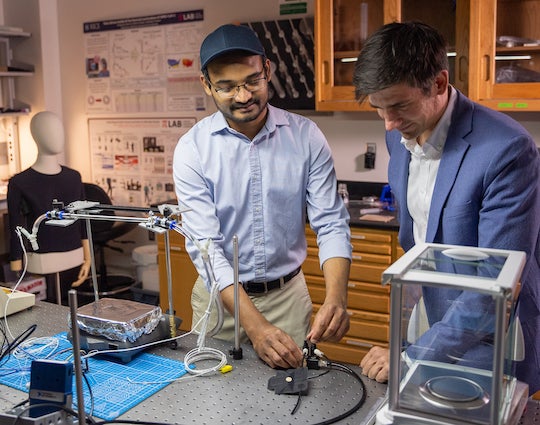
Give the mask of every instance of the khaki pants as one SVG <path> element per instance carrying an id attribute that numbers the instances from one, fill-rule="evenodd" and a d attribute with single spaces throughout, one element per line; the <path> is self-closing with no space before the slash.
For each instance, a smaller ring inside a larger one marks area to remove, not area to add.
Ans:
<path id="1" fill-rule="evenodd" d="M 306 285 L 304 276 L 301 272 L 280 288 L 272 290 L 266 294 L 250 295 L 252 302 L 267 320 L 290 335 L 301 348 L 309 330 L 312 311 L 312 303 Z M 209 293 L 200 275 L 195 283 L 192 293 L 191 302 L 193 310 L 192 326 L 198 323 L 207 308 L 209 300 Z M 222 329 L 213 337 L 224 340 L 234 341 L 234 317 L 224 309 L 224 321 Z M 212 311 L 207 330 L 213 329 L 217 319 L 216 307 L 212 305 Z M 250 342 L 244 330 L 240 326 L 240 343 L 246 343 Z"/>

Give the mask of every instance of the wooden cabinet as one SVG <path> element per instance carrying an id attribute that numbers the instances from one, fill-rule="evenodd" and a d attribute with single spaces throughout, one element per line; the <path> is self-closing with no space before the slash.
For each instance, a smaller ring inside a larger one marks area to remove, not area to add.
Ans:
<path id="1" fill-rule="evenodd" d="M 361 228 L 353 227 L 351 231 L 351 240 L 353 251 L 348 293 L 348 310 L 350 317 L 350 329 L 346 336 L 338 343 L 321 343 L 317 345 L 332 360 L 340 361 L 357 364 L 373 345 L 388 346 L 389 336 L 389 322 L 390 304 L 389 297 L 390 287 L 381 285 L 381 274 L 403 253 L 397 242 L 397 231 Z M 302 267 L 314 306 L 314 315 L 324 301 L 325 295 L 325 288 L 323 274 L 319 264 L 316 236 L 312 230 L 307 228 L 306 232 L 308 244 L 308 256 Z"/>
<path id="2" fill-rule="evenodd" d="M 471 1 L 469 21 L 470 33 L 470 50 L 468 61 L 469 97 L 494 109 L 511 111 L 540 111 L 540 0 L 492 0 L 490 1 Z"/>
<path id="3" fill-rule="evenodd" d="M 351 321 L 350 331 L 339 343 L 320 343 L 320 348 L 331 360 L 358 363 L 373 344 L 388 346 L 389 334 L 389 286 L 381 286 L 381 276 L 384 270 L 398 258 L 402 253 L 397 241 L 397 231 L 361 228 L 353 227 L 351 231 L 351 241 L 353 248 L 353 260 L 351 266 L 348 294 L 348 310 Z M 185 249 L 184 238 L 176 232 L 169 232 L 170 255 L 172 276 L 173 304 L 176 315 L 182 319 L 181 330 L 190 331 L 192 321 L 191 294 L 193 285 L 197 277 L 197 273 Z M 308 255 L 302 267 L 314 306 L 314 315 L 325 299 L 325 286 L 322 272 L 319 265 L 318 250 L 315 233 L 306 225 L 306 235 L 308 246 Z M 164 235 L 158 235 L 158 260 L 160 288 L 160 305 L 163 311 L 168 310 L 168 295 Z"/>
<path id="4" fill-rule="evenodd" d="M 395 12 L 399 0 L 375 0 L 369 1 L 347 0 L 317 0 L 315 14 L 315 43 L 316 109 L 320 111 L 347 111 L 368 110 L 368 105 L 359 105 L 354 99 L 354 89 L 352 85 L 352 76 L 356 59 L 366 37 L 385 22 L 390 22 L 397 19 Z"/>
<path id="5" fill-rule="evenodd" d="M 372 110 L 366 102 L 360 105 L 354 100 L 354 89 L 352 82 L 354 66 L 364 40 L 383 24 L 398 21 L 419 20 L 439 28 L 449 42 L 449 46 L 452 72 L 451 79 L 454 80 L 455 52 L 459 46 L 456 38 L 457 22 L 456 17 L 461 14 L 462 2 L 457 7 L 445 0 L 317 0 L 315 14 L 316 109 L 322 111 L 349 111 Z"/>
<path id="6" fill-rule="evenodd" d="M 463 0 L 452 2 L 445 0 L 395 0 L 373 1 L 351 0 L 317 0 L 315 14 L 315 45 L 316 109 L 322 111 L 348 111 L 371 110 L 366 103 L 360 105 L 355 101 L 352 77 L 355 63 L 364 39 L 383 24 L 395 21 L 422 21 L 437 28 L 445 37 L 449 44 L 450 82 L 473 100 L 497 110 L 517 110 L 540 111 L 540 0 L 487 0 L 483 1 Z"/>
<path id="7" fill-rule="evenodd" d="M 182 319 L 180 329 L 187 331 L 191 330 L 192 319 L 191 296 L 192 288 L 198 276 L 198 274 L 188 254 L 185 249 L 184 237 L 175 232 L 169 232 L 169 237 L 173 303 L 176 316 Z M 160 305 L 163 311 L 169 310 L 169 303 L 167 282 L 165 246 L 165 239 L 164 235 L 158 235 L 157 241 L 158 245 L 158 260 L 159 276 L 160 298 Z"/>

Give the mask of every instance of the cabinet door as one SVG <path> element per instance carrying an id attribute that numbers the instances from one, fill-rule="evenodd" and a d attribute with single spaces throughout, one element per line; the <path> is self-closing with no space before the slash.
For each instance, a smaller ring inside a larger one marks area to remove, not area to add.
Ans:
<path id="1" fill-rule="evenodd" d="M 441 31 L 449 43 L 450 75 L 451 81 L 461 89 L 466 91 L 466 67 L 462 67 L 461 80 L 455 77 L 455 59 L 458 51 L 466 49 L 466 31 L 460 24 L 468 20 L 462 20 L 461 16 L 466 17 L 468 12 L 468 2 L 452 2 L 444 0 L 317 0 L 315 15 L 316 108 L 321 111 L 345 111 L 372 110 L 365 101 L 361 106 L 355 100 L 352 78 L 356 60 L 366 38 L 386 22 L 418 20 L 432 25 Z M 466 57 L 462 52 L 459 57 Z"/>
<path id="2" fill-rule="evenodd" d="M 198 274 L 191 260 L 184 247 L 184 238 L 176 233 L 170 232 L 170 254 L 172 289 L 172 301 L 176 316 L 182 319 L 180 329 L 186 331 L 191 330 L 192 319 L 191 296 L 192 289 Z M 160 292 L 160 305 L 163 311 L 169 310 L 168 283 L 164 238 L 163 235 L 158 235 L 158 260 Z"/>
<path id="3" fill-rule="evenodd" d="M 492 108 L 500 110 L 517 110 L 540 111 L 540 0 L 492 0 L 490 1 L 472 2 L 470 20 L 471 42 L 469 64 L 469 97 Z"/>
<path id="4" fill-rule="evenodd" d="M 375 0 L 366 1 L 352 0 L 317 0 L 315 16 L 316 109 L 322 111 L 345 110 L 343 111 L 366 110 L 370 108 L 366 105 L 360 105 L 355 101 L 352 83 L 352 78 L 355 62 L 364 41 L 369 34 L 373 32 L 385 22 L 396 20 L 398 16 L 395 12 L 395 6 L 400 0 L 385 1 Z"/>

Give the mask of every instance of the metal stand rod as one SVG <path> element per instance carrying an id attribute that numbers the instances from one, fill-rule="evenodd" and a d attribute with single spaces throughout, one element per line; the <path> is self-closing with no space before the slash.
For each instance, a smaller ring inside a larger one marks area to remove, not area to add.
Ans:
<path id="1" fill-rule="evenodd" d="M 164 236 L 165 249 L 166 257 L 165 255 L 166 265 L 167 285 L 169 309 L 169 314 L 174 315 L 173 295 L 172 290 L 172 273 L 170 255 L 170 242 L 169 233 L 165 231 Z"/>
<path id="2" fill-rule="evenodd" d="M 87 236 L 89 243 L 89 249 L 91 257 L 91 271 L 92 285 L 94 293 L 95 302 L 98 303 L 99 299 L 99 290 L 97 280 L 97 274 L 95 262 L 94 248 L 93 244 L 91 224 L 91 220 L 88 218 L 84 221 L 86 221 L 86 226 Z"/>
<path id="3" fill-rule="evenodd" d="M 78 305 L 77 300 L 77 291 L 72 289 L 68 291 L 68 296 L 70 309 L 72 337 L 73 353 L 77 398 L 77 403 L 79 420 L 79 424 L 86 424 L 86 416 L 84 402 L 82 379 L 81 355 L 80 348 L 80 337 L 77 316 Z"/>
<path id="4" fill-rule="evenodd" d="M 167 280 L 168 302 L 169 315 L 170 325 L 170 337 L 172 338 L 176 337 L 176 327 L 174 306 L 173 302 L 172 279 L 172 274 L 170 254 L 170 241 L 169 232 L 164 233 L 165 250 L 166 270 Z M 175 349 L 176 345 L 176 340 L 171 344 Z"/>
<path id="5" fill-rule="evenodd" d="M 234 347 L 232 353 L 234 359 L 242 359 L 242 349 L 240 346 L 240 332 L 239 311 L 240 307 L 239 302 L 239 259 L 238 236 L 234 234 L 233 239 L 233 260 L 234 282 Z"/>
<path id="6" fill-rule="evenodd" d="M 56 296 L 57 304 L 60 305 L 62 304 L 61 283 L 60 285 L 60 274 L 61 273 L 57 272 L 55 274 L 55 280 Z"/>

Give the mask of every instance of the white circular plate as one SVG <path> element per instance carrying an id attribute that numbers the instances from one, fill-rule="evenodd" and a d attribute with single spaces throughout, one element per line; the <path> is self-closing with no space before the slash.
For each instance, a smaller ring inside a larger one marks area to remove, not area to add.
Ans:
<path id="1" fill-rule="evenodd" d="M 453 259 L 465 261 L 475 261 L 484 260 L 490 257 L 488 254 L 476 250 L 465 248 L 452 248 L 441 251 L 443 254 Z"/>
<path id="2" fill-rule="evenodd" d="M 443 254 L 455 260 L 472 261 L 478 261 L 487 259 L 490 256 L 484 252 L 473 250 L 475 249 L 463 248 L 450 248 L 444 250 Z"/>

